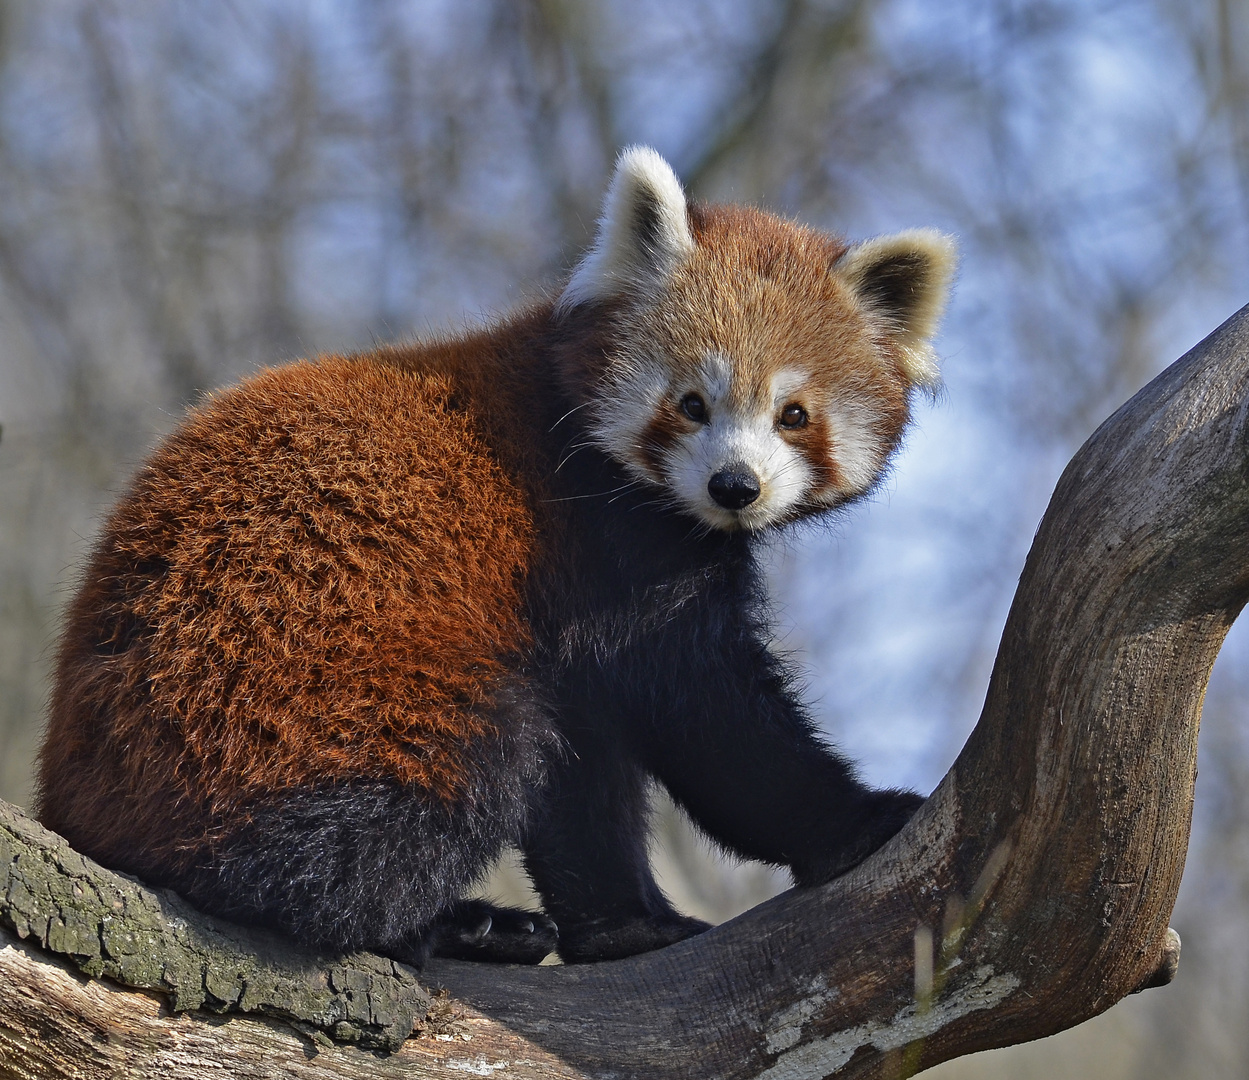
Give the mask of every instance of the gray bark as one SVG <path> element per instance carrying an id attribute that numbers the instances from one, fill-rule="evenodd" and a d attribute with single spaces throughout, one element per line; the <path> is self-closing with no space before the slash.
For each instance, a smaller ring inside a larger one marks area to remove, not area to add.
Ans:
<path id="1" fill-rule="evenodd" d="M 409 968 L 365 953 L 339 961 L 303 951 L 276 937 L 205 917 L 171 892 L 148 888 L 134 878 L 102 868 L 8 803 L 0 802 L 0 923 L 21 939 L 36 943 L 46 952 L 66 957 L 82 974 L 107 977 L 128 987 L 165 993 L 174 1012 L 190 1011 L 255 1013 L 297 1021 L 341 1041 L 394 1051 L 428 1012 L 432 1000 Z"/>

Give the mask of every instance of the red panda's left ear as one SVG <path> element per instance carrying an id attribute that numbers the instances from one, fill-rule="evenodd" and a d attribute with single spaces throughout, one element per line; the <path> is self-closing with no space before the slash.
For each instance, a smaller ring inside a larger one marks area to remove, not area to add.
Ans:
<path id="1" fill-rule="evenodd" d="M 558 302 L 557 311 L 564 312 L 584 303 L 631 294 L 646 294 L 663 285 L 675 267 L 696 246 L 689 224 L 685 194 L 672 168 L 655 150 L 637 145 L 622 151 L 604 201 L 595 244 L 577 267 Z"/>
<path id="2" fill-rule="evenodd" d="M 887 330 L 900 347 L 903 371 L 914 385 L 933 391 L 941 383 L 937 360 L 931 344 L 946 304 L 950 285 L 958 261 L 955 239 L 932 229 L 918 229 L 869 240 L 851 247 L 833 266 L 833 272 L 845 279 L 862 304 L 884 318 Z"/>

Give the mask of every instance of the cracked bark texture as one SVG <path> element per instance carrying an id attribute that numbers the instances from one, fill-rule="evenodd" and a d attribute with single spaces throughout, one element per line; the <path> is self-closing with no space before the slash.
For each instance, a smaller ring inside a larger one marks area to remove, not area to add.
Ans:
<path id="1" fill-rule="evenodd" d="M 388 1050 L 395 1050 L 429 1011 L 431 999 L 409 968 L 367 953 L 337 960 L 299 950 L 281 939 L 204 916 L 171 892 L 148 888 L 133 878 L 106 869 L 74 851 L 69 845 L 9 804 L 0 802 L 0 924 L 50 953 L 61 955 L 86 976 L 105 976 L 128 987 L 164 993 L 173 1012 L 254 1013 L 296 1021 L 335 1040 Z"/>
<path id="2" fill-rule="evenodd" d="M 578 967 L 509 968 L 446 962 L 431 964 L 424 980 L 451 989 L 442 1019 L 386 1056 L 408 1014 L 342 1000 L 350 979 L 402 980 L 409 974 L 388 962 L 357 956 L 338 962 L 304 960 L 269 936 L 225 929 L 167 897 L 133 900 L 137 926 L 103 926 L 115 894 L 94 884 L 99 870 L 27 823 L 15 830 L 53 845 L 44 859 L 82 887 L 83 909 L 72 888 L 56 893 L 55 919 L 14 892 L 11 856 L 1 920 L 28 939 L 0 948 L 0 1076 L 112 1075 L 71 1055 L 75 1030 L 96 1060 L 113 1046 L 130 1075 L 191 1076 L 169 1048 L 189 1039 L 212 1040 L 231 1076 L 419 1076 L 723 1078 L 900 1077 L 961 1054 L 1052 1034 L 1099 1013 L 1130 992 L 1165 981 L 1175 970 L 1179 942 L 1167 926 L 1182 872 L 1191 816 L 1198 724 L 1207 678 L 1225 634 L 1249 595 L 1249 311 L 1245 308 L 1150 384 L 1102 425 L 1065 469 L 1038 532 L 1010 612 L 980 722 L 948 774 L 913 821 L 871 860 L 826 886 L 788 892 L 696 939 L 628 960 Z M 168 993 L 172 1008 L 256 1007 L 264 1018 L 220 1021 L 168 1015 L 157 999 L 83 981 L 54 958 L 60 952 L 82 970 Z M 217 968 L 191 959 L 184 982 L 181 947 L 226 936 L 230 960 Z M 114 940 L 129 965 L 109 970 Z M 282 1026 L 295 1016 L 319 1041 Z M 131 1029 L 109 1018 L 143 1012 Z M 280 974 L 289 962 L 295 989 Z M 346 1033 L 357 1045 L 330 1044 Z"/>

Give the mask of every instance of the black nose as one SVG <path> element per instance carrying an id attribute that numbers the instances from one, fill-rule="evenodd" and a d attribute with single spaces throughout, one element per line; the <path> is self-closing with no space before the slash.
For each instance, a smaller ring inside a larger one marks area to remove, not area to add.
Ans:
<path id="1" fill-rule="evenodd" d="M 753 502 L 759 497 L 761 489 L 758 479 L 752 471 L 744 465 L 738 464 L 723 469 L 712 476 L 708 483 L 708 492 L 717 504 L 730 510 L 739 510 Z"/>

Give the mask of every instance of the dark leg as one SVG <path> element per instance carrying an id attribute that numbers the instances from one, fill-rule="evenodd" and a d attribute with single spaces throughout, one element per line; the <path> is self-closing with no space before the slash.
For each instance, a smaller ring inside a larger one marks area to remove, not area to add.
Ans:
<path id="1" fill-rule="evenodd" d="M 560 956 L 567 964 L 618 958 L 663 947 L 709 928 L 707 923 L 677 914 L 654 880 L 647 857 L 649 802 L 646 777 L 618 748 L 599 745 L 573 746 L 564 765 L 551 777 L 545 805 L 523 846 L 526 866 L 550 916 L 558 926 Z"/>
<path id="2" fill-rule="evenodd" d="M 553 928 L 541 916 L 459 902 L 481 879 L 506 846 L 518 844 L 559 739 L 545 710 L 524 685 L 500 687 L 494 702 L 497 735 L 482 738 L 464 750 L 464 794 L 447 802 L 418 787 L 387 780 L 352 780 L 275 793 L 236 810 L 194 848 L 199 858 L 189 870 L 163 879 L 197 905 L 228 918 L 277 927 L 307 945 L 342 952 L 367 948 L 419 966 L 434 951 L 458 948 L 466 936 L 486 943 L 474 955 L 484 959 L 535 962 L 552 949 Z M 483 914 L 498 911 L 498 917 L 483 931 Z"/>
<path id="3" fill-rule="evenodd" d="M 456 921 L 481 924 L 482 910 L 455 903 L 475 886 L 506 845 L 517 841 L 527 807 L 504 790 L 470 805 L 447 806 L 418 791 L 385 782 L 358 782 L 293 792 L 249 808 L 248 822 L 215 843 L 210 856 L 190 871 L 168 882 L 196 905 L 230 919 L 272 926 L 288 933 L 306 945 L 341 952 L 367 948 L 419 966 L 434 951 L 454 945 Z M 482 933 L 482 939 L 491 938 L 480 958 L 534 963 L 553 948 L 553 930 L 536 915 L 533 933 L 522 935 L 519 913 L 509 912 L 496 934 Z"/>
<path id="4" fill-rule="evenodd" d="M 924 802 L 916 793 L 894 790 L 871 790 L 858 780 L 850 763 L 819 739 L 800 702 L 790 690 L 791 677 L 780 659 L 745 637 L 721 652 L 687 650 L 683 671 L 663 700 L 671 712 L 659 708 L 640 714 L 639 741 L 644 763 L 707 834 L 740 855 L 790 867 L 798 885 L 828 880 L 858 864 L 895 834 Z"/>

